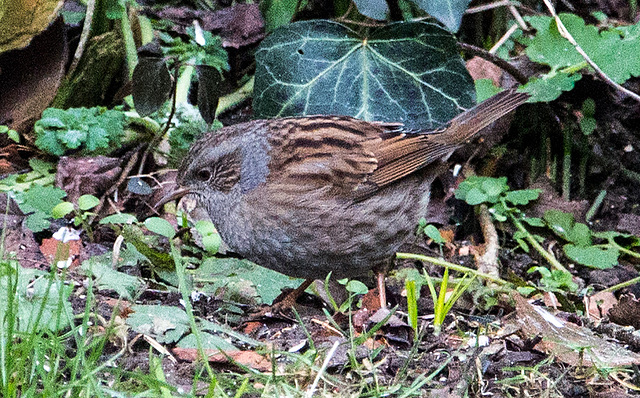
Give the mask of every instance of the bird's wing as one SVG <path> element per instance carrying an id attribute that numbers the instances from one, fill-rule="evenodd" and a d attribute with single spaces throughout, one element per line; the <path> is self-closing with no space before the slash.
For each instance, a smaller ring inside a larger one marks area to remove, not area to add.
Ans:
<path id="1" fill-rule="evenodd" d="M 328 195 L 361 200 L 373 194 L 380 189 L 436 161 L 445 159 L 482 129 L 516 108 L 527 100 L 530 95 L 512 90 L 507 90 L 458 115 L 445 126 L 435 131 L 413 133 L 403 132 L 400 124 L 371 123 L 344 116 L 315 116 L 300 118 L 275 119 L 268 122 L 271 153 L 278 153 L 278 157 L 271 157 L 269 183 L 278 189 L 291 190 L 298 192 L 320 192 Z"/>
<path id="2" fill-rule="evenodd" d="M 372 190 L 379 189 L 396 181 L 436 161 L 448 158 L 455 150 L 469 141 L 476 133 L 515 109 L 522 104 L 529 98 L 528 94 L 511 89 L 502 92 L 492 97 L 457 116 L 444 126 L 436 130 L 428 132 L 406 133 L 389 133 L 382 136 L 382 141 L 374 147 L 367 143 L 367 148 L 373 151 L 378 163 L 377 167 L 367 180 L 368 185 L 362 185 L 361 194 L 365 196 L 370 195 Z"/>
<path id="3" fill-rule="evenodd" d="M 278 153 L 278 157 L 271 157 L 269 183 L 283 188 L 301 191 L 320 191 L 331 195 L 352 196 L 361 184 L 365 184 L 379 165 L 373 149 L 383 142 L 381 137 L 386 130 L 383 126 L 344 116 L 312 116 L 301 118 L 275 119 L 269 123 L 271 153 Z"/>

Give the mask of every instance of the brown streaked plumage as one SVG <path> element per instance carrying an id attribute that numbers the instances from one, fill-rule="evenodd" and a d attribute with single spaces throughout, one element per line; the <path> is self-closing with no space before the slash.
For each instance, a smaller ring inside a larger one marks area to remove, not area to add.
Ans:
<path id="1" fill-rule="evenodd" d="M 197 196 L 199 204 L 205 207 L 224 240 L 234 251 L 258 264 L 294 277 L 323 278 L 331 271 L 335 277 L 355 277 L 373 269 L 384 269 L 402 243 L 409 239 L 419 219 L 426 211 L 431 183 L 442 170 L 442 165 L 456 149 L 467 144 L 476 133 L 525 102 L 529 95 L 508 89 L 458 116 L 438 130 L 426 132 L 407 132 L 398 124 L 368 122 L 344 116 L 317 116 L 254 121 L 227 127 L 204 136 L 195 143 L 179 169 L 178 184 Z"/>

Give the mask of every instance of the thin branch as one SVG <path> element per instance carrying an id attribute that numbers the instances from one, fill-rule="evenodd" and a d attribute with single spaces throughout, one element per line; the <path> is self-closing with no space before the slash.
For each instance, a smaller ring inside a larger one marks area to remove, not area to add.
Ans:
<path id="1" fill-rule="evenodd" d="M 487 60 L 488 61 L 496 65 L 507 72 L 517 81 L 521 84 L 526 84 L 529 79 L 516 68 L 505 60 L 479 47 L 474 46 L 466 43 L 458 43 L 459 48 L 463 51 Z"/>

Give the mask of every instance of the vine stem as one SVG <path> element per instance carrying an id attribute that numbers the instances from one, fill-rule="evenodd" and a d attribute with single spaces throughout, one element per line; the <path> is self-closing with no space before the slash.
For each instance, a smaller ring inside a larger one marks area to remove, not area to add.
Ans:
<path id="1" fill-rule="evenodd" d="M 509 216 L 516 227 L 519 231 L 525 234 L 525 238 L 530 245 L 537 251 L 549 262 L 552 267 L 563 272 L 570 273 L 552 254 L 545 250 L 542 246 L 524 226 L 513 214 L 509 214 Z"/>
<path id="2" fill-rule="evenodd" d="M 477 270 L 453 263 L 434 257 L 410 253 L 402 253 L 400 252 L 395 254 L 398 259 L 406 259 L 427 262 L 444 268 L 448 268 L 456 271 L 473 275 L 479 278 L 493 282 L 499 285 L 508 285 L 510 283 L 500 278 L 481 272 Z"/>

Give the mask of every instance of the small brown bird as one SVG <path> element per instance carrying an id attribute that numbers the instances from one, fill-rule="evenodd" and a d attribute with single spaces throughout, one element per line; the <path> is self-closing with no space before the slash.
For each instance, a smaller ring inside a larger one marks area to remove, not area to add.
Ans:
<path id="1" fill-rule="evenodd" d="M 252 121 L 223 128 L 205 135 L 194 144 L 183 161 L 177 179 L 180 189 L 171 196 L 196 195 L 199 205 L 205 208 L 226 244 L 235 252 L 260 265 L 293 277 L 306 278 L 307 282 L 293 294 L 302 293 L 313 279 L 324 278 L 330 272 L 337 278 L 361 276 L 371 270 L 378 271 L 382 306 L 386 304 L 383 289 L 383 273 L 392 261 L 398 248 L 411 237 L 419 219 L 426 214 L 431 184 L 442 169 L 442 165 L 456 149 L 467 144 L 476 133 L 525 102 L 530 95 L 512 89 L 502 92 L 459 115 L 442 128 L 432 131 L 406 132 L 400 125 L 368 122 L 345 116 L 316 116 Z"/>

